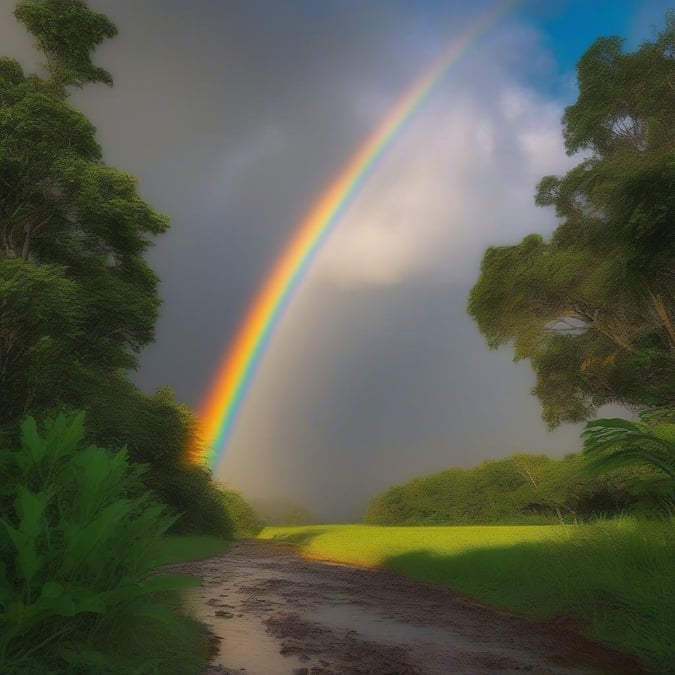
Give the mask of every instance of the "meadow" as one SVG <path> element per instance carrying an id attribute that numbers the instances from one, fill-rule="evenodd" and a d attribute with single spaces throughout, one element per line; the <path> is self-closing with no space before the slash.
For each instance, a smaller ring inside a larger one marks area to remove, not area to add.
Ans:
<path id="1" fill-rule="evenodd" d="M 621 651 L 636 654 L 651 672 L 667 672 L 675 661 L 675 520 L 647 521 L 630 517 L 581 525 L 551 526 L 387 527 L 359 525 L 324 525 L 265 528 L 258 537 L 298 545 L 306 557 L 366 566 L 395 569 L 419 581 L 441 584 L 487 604 L 539 619 L 567 619 L 585 634 Z"/>

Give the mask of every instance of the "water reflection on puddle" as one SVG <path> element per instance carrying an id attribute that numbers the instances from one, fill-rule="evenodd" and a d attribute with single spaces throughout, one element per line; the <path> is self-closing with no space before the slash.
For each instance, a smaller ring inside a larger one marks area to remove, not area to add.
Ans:
<path id="1" fill-rule="evenodd" d="M 313 611 L 308 619 L 338 630 L 351 631 L 357 631 L 360 637 L 366 640 L 382 643 L 396 645 L 430 642 L 438 642 L 447 645 L 455 641 L 449 631 L 441 627 L 398 622 L 384 614 L 370 610 L 358 605 L 347 602 L 340 602 L 333 604 L 325 604 Z"/>
<path id="2" fill-rule="evenodd" d="M 265 627 L 260 620 L 248 613 L 243 612 L 240 608 L 243 596 L 229 589 L 226 593 L 212 594 L 207 587 L 186 589 L 184 596 L 186 607 L 196 616 L 210 625 L 214 633 L 220 637 L 220 651 L 212 660 L 212 665 L 221 665 L 234 671 L 241 670 L 248 675 L 289 675 L 294 669 L 308 666 L 295 656 L 279 654 L 280 643 L 267 633 Z M 218 611 L 226 613 L 231 618 L 215 615 Z M 211 598 L 217 599 L 217 604 L 210 603 Z"/>

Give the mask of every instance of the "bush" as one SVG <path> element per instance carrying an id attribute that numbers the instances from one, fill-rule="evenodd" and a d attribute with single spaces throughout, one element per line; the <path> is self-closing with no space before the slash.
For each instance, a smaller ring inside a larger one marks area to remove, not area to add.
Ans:
<path id="1" fill-rule="evenodd" d="M 404 484 L 391 487 L 372 499 L 363 517 L 364 523 L 382 525 L 462 525 L 567 523 L 592 520 L 602 515 L 618 515 L 635 510 L 638 499 L 635 483 L 636 475 L 633 469 L 624 467 L 601 476 L 593 476 L 585 469 L 583 455 L 571 454 L 561 459 L 553 459 L 546 456 L 520 453 L 502 460 L 487 461 L 471 469 L 455 468 L 413 479 Z"/>
<path id="2" fill-rule="evenodd" d="M 254 510 L 245 500 L 242 495 L 235 491 L 228 489 L 222 489 L 220 492 L 222 502 L 231 520 L 234 529 L 233 533 L 235 537 L 255 537 L 263 528 L 263 523 Z"/>
<path id="3" fill-rule="evenodd" d="M 5 480 L 0 490 L 0 673 L 196 673 L 198 631 L 193 623 L 180 616 L 174 595 L 167 598 L 167 592 L 198 584 L 197 580 L 176 575 L 149 575 L 165 532 L 175 520 L 145 491 L 142 481 L 143 467 L 129 463 L 125 449 L 116 453 L 91 445 L 84 448 L 84 414 L 60 415 L 44 423 L 41 433 L 35 420 L 29 416 L 22 424 L 20 450 L 0 450 L 0 469 Z M 159 625 L 172 644 L 155 640 Z"/>
<path id="4" fill-rule="evenodd" d="M 86 402 L 89 437 L 95 442 L 106 447 L 127 447 L 131 461 L 143 462 L 149 467 L 143 478 L 146 488 L 151 490 L 179 516 L 172 528 L 173 533 L 207 534 L 225 538 L 233 538 L 232 524 L 220 498 L 220 492 L 207 468 L 191 464 L 187 461 L 188 449 L 193 445 L 198 423 L 194 413 L 186 406 L 176 401 L 170 388 L 161 388 L 152 394 L 144 394 L 122 372 L 102 383 L 98 383 L 87 393 Z"/>

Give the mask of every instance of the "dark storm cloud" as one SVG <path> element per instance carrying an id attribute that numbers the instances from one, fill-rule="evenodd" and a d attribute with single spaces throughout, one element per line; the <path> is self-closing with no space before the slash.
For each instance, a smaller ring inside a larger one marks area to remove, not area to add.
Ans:
<path id="1" fill-rule="evenodd" d="M 108 161 L 139 176 L 143 194 L 161 211 L 172 215 L 172 230 L 158 242 L 150 257 L 163 281 L 162 296 L 166 299 L 158 329 L 158 341 L 144 354 L 140 383 L 150 388 L 169 381 L 191 404 L 197 404 L 227 341 L 269 266 L 314 198 L 424 62 L 426 53 L 400 47 L 407 43 L 424 43 L 428 20 L 423 13 L 413 22 L 410 13 L 381 3 L 287 3 L 281 12 L 270 2 L 128 2 L 97 0 L 91 6 L 110 15 L 120 29 L 119 37 L 98 49 L 97 59 L 115 74 L 115 89 L 81 93 L 75 99 L 96 121 Z M 427 36 L 429 50 L 435 46 L 433 36 Z"/>

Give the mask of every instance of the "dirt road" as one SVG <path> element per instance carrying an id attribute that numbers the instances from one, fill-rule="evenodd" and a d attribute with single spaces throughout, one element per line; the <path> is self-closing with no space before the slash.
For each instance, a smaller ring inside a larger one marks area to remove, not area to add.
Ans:
<path id="1" fill-rule="evenodd" d="M 205 582 L 189 599 L 195 611 L 222 640 L 208 675 L 219 673 L 257 675 L 431 675 L 500 673 L 509 674 L 528 672 L 536 675 L 599 674 L 626 675 L 640 672 L 632 661 L 580 638 L 559 625 L 539 623 L 475 604 L 443 588 L 414 582 L 397 573 L 364 569 L 305 560 L 292 548 L 256 541 L 235 542 L 224 554 L 199 562 L 172 566 L 172 570 L 200 575 Z"/>

